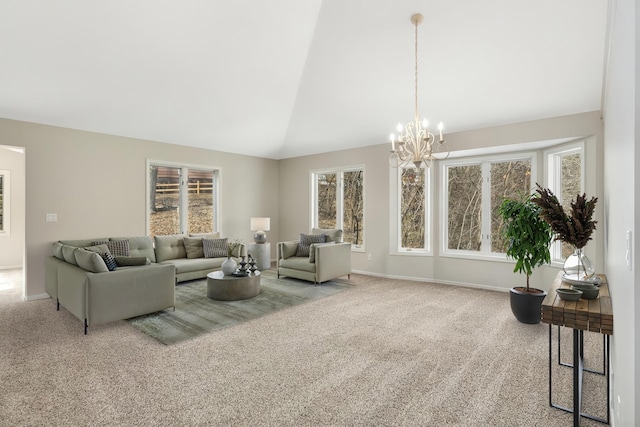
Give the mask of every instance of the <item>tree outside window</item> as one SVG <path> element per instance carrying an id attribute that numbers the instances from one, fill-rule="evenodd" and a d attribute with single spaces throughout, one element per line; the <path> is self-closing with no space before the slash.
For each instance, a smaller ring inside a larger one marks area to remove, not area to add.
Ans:
<path id="1" fill-rule="evenodd" d="M 364 168 L 359 168 L 314 172 L 312 176 L 314 184 L 314 195 L 313 202 L 314 206 L 312 223 L 315 228 L 337 228 L 343 230 L 343 240 L 357 247 L 362 246 L 364 241 Z"/>

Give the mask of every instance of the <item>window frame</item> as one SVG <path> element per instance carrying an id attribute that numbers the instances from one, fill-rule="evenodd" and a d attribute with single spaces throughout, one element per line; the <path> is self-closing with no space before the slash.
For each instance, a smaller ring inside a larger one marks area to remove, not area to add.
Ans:
<path id="1" fill-rule="evenodd" d="M 543 151 L 544 161 L 544 175 L 546 179 L 545 186 L 551 190 L 557 197 L 559 202 L 562 204 L 562 172 L 561 174 L 562 157 L 567 155 L 580 154 L 581 161 L 580 174 L 580 193 L 585 193 L 585 165 L 586 145 L 584 139 L 578 140 L 548 148 Z M 565 259 L 562 255 L 562 242 L 554 241 L 550 247 L 551 255 L 551 265 L 557 267 L 562 267 Z"/>
<path id="2" fill-rule="evenodd" d="M 538 152 L 532 151 L 524 152 L 499 153 L 483 156 L 478 156 L 463 158 L 448 159 L 440 162 L 440 189 L 442 196 L 440 200 L 440 210 L 442 227 L 440 227 L 440 241 L 439 256 L 453 258 L 475 259 L 479 260 L 513 262 L 507 258 L 505 253 L 491 252 L 491 216 L 484 213 L 491 212 L 491 183 L 486 179 L 490 174 L 490 164 L 495 163 L 500 163 L 514 161 L 530 161 L 531 166 L 530 183 L 531 192 L 533 191 L 537 181 L 538 161 Z M 479 251 L 455 250 L 448 248 L 448 202 L 449 198 L 448 187 L 448 169 L 451 167 L 479 165 L 482 171 L 482 192 L 481 206 L 482 212 L 481 247 Z"/>
<path id="3" fill-rule="evenodd" d="M 158 160 L 147 159 L 146 164 L 146 185 L 145 196 L 146 214 L 145 223 L 147 235 L 151 235 L 150 222 L 151 209 L 150 202 L 151 191 L 150 187 L 151 181 L 151 166 L 174 168 L 181 169 L 179 198 L 180 208 L 180 234 L 185 234 L 189 233 L 188 226 L 188 179 L 185 179 L 188 175 L 189 170 L 208 171 L 212 172 L 213 176 L 212 188 L 214 193 L 212 206 L 213 216 L 212 233 L 219 232 L 222 234 L 220 223 L 221 224 L 220 194 L 221 168 L 209 166 L 174 162 Z"/>
<path id="4" fill-rule="evenodd" d="M 6 170 L 2 169 L 4 170 L 0 170 L 0 175 L 3 179 L 2 194 L 0 194 L 2 198 L 2 228 L 0 231 L 0 237 L 6 237 L 11 235 L 11 185 L 10 170 Z"/>
<path id="5" fill-rule="evenodd" d="M 310 178 L 310 220 L 311 228 L 318 228 L 317 193 L 317 183 L 318 175 L 323 174 L 334 174 L 338 175 L 338 183 L 341 185 L 336 185 L 336 228 L 340 229 L 344 229 L 344 173 L 362 171 L 362 183 L 363 213 L 362 224 L 363 228 L 362 239 L 362 244 L 360 245 L 353 243 L 351 245 L 352 252 L 366 252 L 366 236 L 367 232 L 366 221 L 366 169 L 364 164 L 341 167 L 326 168 L 310 170 L 309 174 Z"/>
<path id="6" fill-rule="evenodd" d="M 424 220 L 425 228 L 425 245 L 424 249 L 410 248 L 403 248 L 401 236 L 401 196 L 402 192 L 400 188 L 401 182 L 402 167 L 394 168 L 389 166 L 390 180 L 390 246 L 390 255 L 401 256 L 416 256 L 420 257 L 429 256 L 433 256 L 433 195 L 434 169 L 438 166 L 434 163 L 429 167 L 425 167 L 425 216 Z"/>

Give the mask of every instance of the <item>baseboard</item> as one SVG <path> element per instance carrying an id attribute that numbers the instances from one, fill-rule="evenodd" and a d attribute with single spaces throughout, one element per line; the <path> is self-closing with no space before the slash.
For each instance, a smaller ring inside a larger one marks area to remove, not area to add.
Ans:
<path id="1" fill-rule="evenodd" d="M 13 266 L 0 266 L 0 270 L 10 270 L 21 269 L 24 267 L 21 265 L 15 265 Z"/>
<path id="2" fill-rule="evenodd" d="M 23 300 L 26 301 L 32 301 L 36 300 L 47 299 L 51 298 L 49 294 L 45 293 L 44 294 L 40 294 L 27 296 L 23 297 Z"/>
<path id="3" fill-rule="evenodd" d="M 508 292 L 509 290 L 504 288 L 464 282 L 457 282 L 442 280 L 438 280 L 430 278 L 407 276 L 390 275 L 386 274 L 365 271 L 357 270 L 352 270 L 352 273 L 365 275 L 369 276 L 400 280 L 408 280 L 412 281 L 433 283 L 447 285 L 481 289 L 502 292 Z"/>

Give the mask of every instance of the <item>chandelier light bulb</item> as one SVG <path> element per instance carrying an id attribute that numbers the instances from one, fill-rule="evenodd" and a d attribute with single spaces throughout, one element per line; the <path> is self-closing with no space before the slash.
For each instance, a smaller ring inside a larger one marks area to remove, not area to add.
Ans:
<path id="1" fill-rule="evenodd" d="M 400 133 L 401 135 L 403 128 L 403 127 L 401 123 L 398 123 L 397 127 L 398 133 Z"/>
<path id="2" fill-rule="evenodd" d="M 427 120 L 425 119 L 423 119 L 422 124 L 423 128 L 426 129 L 427 129 L 429 124 Z"/>

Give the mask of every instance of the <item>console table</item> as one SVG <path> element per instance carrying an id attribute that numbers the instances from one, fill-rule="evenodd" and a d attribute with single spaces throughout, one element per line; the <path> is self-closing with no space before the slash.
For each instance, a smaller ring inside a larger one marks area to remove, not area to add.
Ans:
<path id="1" fill-rule="evenodd" d="M 557 288 L 569 288 L 570 285 L 562 281 L 563 270 L 556 277 L 549 291 L 542 304 L 542 322 L 549 325 L 549 403 L 552 407 L 573 413 L 574 426 L 579 426 L 581 417 L 608 424 L 610 416 L 609 411 L 610 392 L 609 377 L 609 371 L 610 351 L 609 338 L 613 333 L 613 311 L 606 275 L 598 275 L 602 280 L 598 297 L 593 300 L 580 299 L 576 301 L 567 301 L 560 299 L 556 292 Z M 584 330 L 603 334 L 604 367 L 602 372 L 589 371 L 597 374 L 606 375 L 607 391 L 607 418 L 603 419 L 581 412 L 582 385 L 584 349 Z M 568 327 L 573 329 L 573 364 L 569 365 L 573 370 L 573 409 L 555 405 L 552 401 L 552 325 Z"/>

